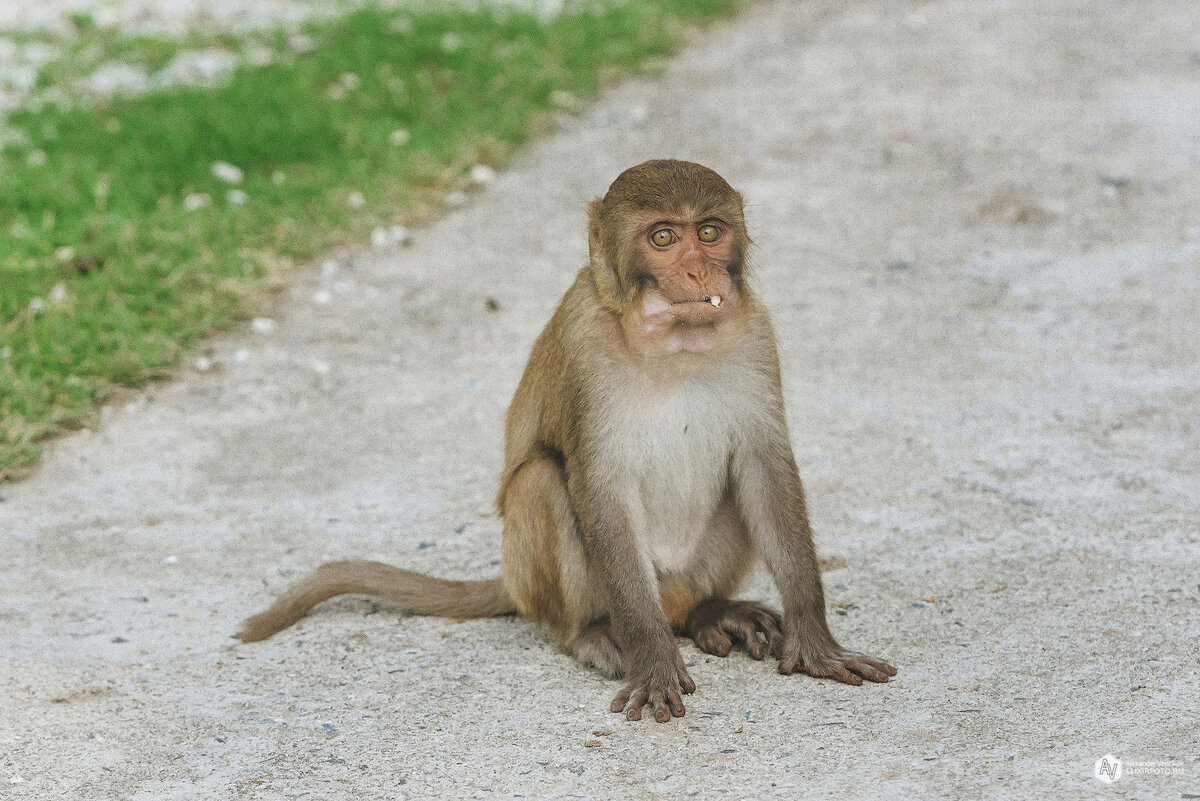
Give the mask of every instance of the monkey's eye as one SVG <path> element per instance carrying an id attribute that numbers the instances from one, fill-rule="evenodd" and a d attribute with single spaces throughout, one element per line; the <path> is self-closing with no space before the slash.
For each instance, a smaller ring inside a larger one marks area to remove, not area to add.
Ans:
<path id="1" fill-rule="evenodd" d="M 716 241 L 720 236 L 720 231 L 716 226 L 710 225 L 703 225 L 698 229 L 697 236 L 702 242 L 709 243 Z"/>
<path id="2" fill-rule="evenodd" d="M 653 244 L 659 247 L 664 247 L 671 244 L 675 241 L 675 234 L 669 229 L 664 228 L 656 231 L 651 234 L 651 240 Z"/>

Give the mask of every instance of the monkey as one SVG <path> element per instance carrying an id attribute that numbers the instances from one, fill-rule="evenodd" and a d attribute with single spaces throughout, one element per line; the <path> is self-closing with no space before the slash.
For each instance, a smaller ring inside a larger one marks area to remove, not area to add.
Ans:
<path id="1" fill-rule="evenodd" d="M 737 646 L 758 661 L 773 653 L 781 675 L 802 672 L 851 684 L 886 681 L 898 671 L 884 660 L 842 648 L 827 624 L 823 587 L 802 485 L 786 425 L 777 344 L 769 312 L 747 282 L 748 237 L 742 196 L 713 170 L 695 163 L 666 159 L 648 161 L 621 172 L 604 196 L 587 204 L 589 258 L 534 345 L 506 418 L 504 463 L 496 505 L 503 522 L 500 577 L 479 581 L 445 581 L 376 562 L 334 562 L 323 565 L 284 593 L 268 610 L 246 620 L 239 635 L 244 642 L 261 640 L 299 620 L 313 605 L 338 594 L 358 593 L 382 597 L 416 613 L 466 618 L 519 614 L 548 628 L 563 652 L 623 683 L 609 710 L 639 721 L 646 706 L 658 723 L 686 714 L 682 696 L 696 691 L 674 636 L 684 634 L 704 653 L 725 657 Z M 744 577 L 760 557 L 780 592 L 782 611 L 733 597 Z"/>

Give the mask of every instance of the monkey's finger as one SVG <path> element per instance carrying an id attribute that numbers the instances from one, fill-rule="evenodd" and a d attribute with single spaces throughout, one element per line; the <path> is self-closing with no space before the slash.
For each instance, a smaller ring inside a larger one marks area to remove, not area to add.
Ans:
<path id="1" fill-rule="evenodd" d="M 642 719 L 642 707 L 648 702 L 648 694 L 645 690 L 639 689 L 631 695 L 628 702 L 625 707 L 625 712 L 627 720 L 636 721 Z"/>
<path id="2" fill-rule="evenodd" d="M 872 657 L 863 656 L 859 656 L 858 660 L 890 676 L 897 676 L 897 669 L 893 666 L 886 662 Z"/>
<path id="3" fill-rule="evenodd" d="M 782 634 L 782 624 L 780 616 L 771 610 L 764 607 L 756 612 L 755 619 L 760 631 L 764 634 L 768 642 L 772 642 Z"/>
<path id="4" fill-rule="evenodd" d="M 653 715 L 655 720 L 660 723 L 666 723 L 671 719 L 672 715 L 671 711 L 668 706 L 665 694 L 660 691 L 656 691 L 649 696 L 649 702 L 653 711 Z"/>
<path id="5" fill-rule="evenodd" d="M 840 663 L 834 662 L 825 667 L 814 670 L 806 666 L 804 671 L 815 677 L 832 677 L 844 683 L 856 686 L 862 685 L 863 679 L 851 672 L 847 667 Z"/>
<path id="6" fill-rule="evenodd" d="M 756 659 L 762 659 L 764 655 L 764 649 L 759 637 L 759 631 L 757 625 L 752 619 L 742 618 L 732 618 L 722 621 L 721 629 L 744 645 L 752 657 Z"/>
<path id="7" fill-rule="evenodd" d="M 797 655 L 785 655 L 780 658 L 778 668 L 778 672 L 782 675 L 790 675 L 795 671 L 799 660 Z"/>
<path id="8" fill-rule="evenodd" d="M 682 691 L 686 694 L 690 694 L 694 693 L 696 689 L 696 685 L 686 670 L 680 669 L 678 677 Z"/>
<path id="9" fill-rule="evenodd" d="M 722 657 L 728 656 L 732 649 L 732 640 L 723 632 L 715 627 L 709 627 L 701 631 L 695 638 L 696 645 L 704 652 Z"/>
<path id="10" fill-rule="evenodd" d="M 676 717 L 682 717 L 685 713 L 685 708 L 679 693 L 673 690 L 667 693 L 668 702 L 670 706 L 671 714 Z"/>
<path id="11" fill-rule="evenodd" d="M 610 705 L 610 712 L 617 713 L 624 711 L 630 695 L 632 691 L 632 687 L 626 687 L 621 690 L 614 698 Z"/>
<path id="12" fill-rule="evenodd" d="M 861 659 L 857 659 L 846 664 L 849 669 L 858 675 L 870 681 L 878 683 L 886 683 L 888 680 L 888 674 L 872 665 Z"/>

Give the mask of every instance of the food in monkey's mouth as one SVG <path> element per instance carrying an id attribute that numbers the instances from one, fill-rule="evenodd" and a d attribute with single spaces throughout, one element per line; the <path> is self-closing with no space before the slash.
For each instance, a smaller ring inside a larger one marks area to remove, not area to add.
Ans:
<path id="1" fill-rule="evenodd" d="M 714 308 L 719 308 L 722 301 L 721 296 L 717 295 L 713 295 L 711 296 L 707 296 L 703 299 L 710 303 Z"/>

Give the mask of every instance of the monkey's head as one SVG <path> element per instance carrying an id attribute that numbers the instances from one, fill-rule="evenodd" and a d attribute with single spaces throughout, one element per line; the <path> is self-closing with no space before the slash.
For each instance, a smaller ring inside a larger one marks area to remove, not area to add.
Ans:
<path id="1" fill-rule="evenodd" d="M 743 284 L 744 261 L 749 242 L 745 226 L 742 197 L 716 172 L 699 164 L 674 160 L 651 160 L 625 170 L 614 181 L 603 198 L 588 204 L 590 268 L 604 305 L 627 317 L 631 312 L 654 318 L 658 324 L 685 327 L 711 327 L 732 316 L 737 307 Z"/>

